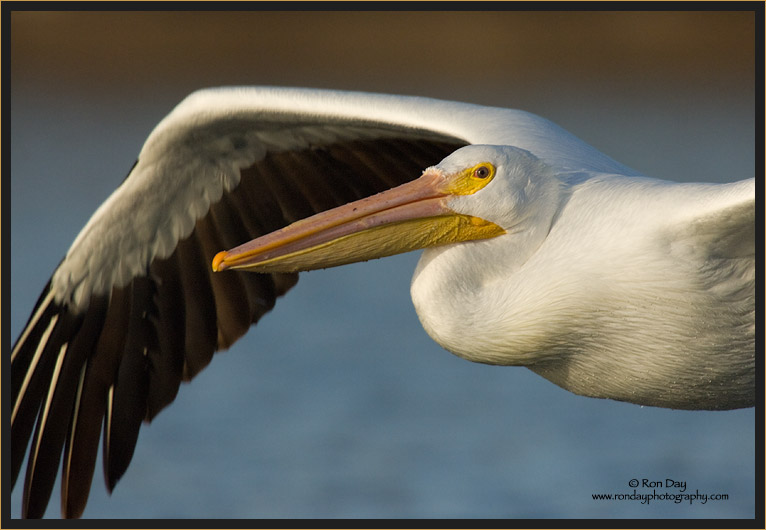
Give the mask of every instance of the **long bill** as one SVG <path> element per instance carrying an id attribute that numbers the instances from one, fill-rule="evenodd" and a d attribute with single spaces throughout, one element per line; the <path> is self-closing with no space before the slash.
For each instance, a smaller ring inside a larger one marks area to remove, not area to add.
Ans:
<path id="1" fill-rule="evenodd" d="M 213 258 L 212 270 L 240 269 L 258 272 L 294 272 L 325 268 L 382 257 L 438 245 L 494 237 L 506 232 L 498 225 L 482 219 L 454 212 L 446 206 L 451 195 L 442 172 L 431 168 L 416 180 L 375 195 L 314 215 L 227 251 L 220 252 Z"/>

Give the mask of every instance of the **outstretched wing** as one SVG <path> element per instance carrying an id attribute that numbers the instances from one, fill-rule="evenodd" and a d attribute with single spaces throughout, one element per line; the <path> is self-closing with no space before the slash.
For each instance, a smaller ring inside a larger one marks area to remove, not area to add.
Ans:
<path id="1" fill-rule="evenodd" d="M 707 398 L 709 408 L 731 408 L 753 406 L 755 397 L 755 239 L 755 179 L 747 179 L 739 182 L 709 186 L 695 194 L 696 185 L 679 185 L 687 197 L 695 198 L 669 217 L 664 232 L 666 248 L 693 288 L 687 294 L 687 303 L 697 312 L 692 320 L 696 329 L 688 333 L 706 347 L 709 357 L 698 361 L 698 370 L 704 373 L 704 378 L 726 389 L 711 407 L 708 395 L 696 396 L 700 403 Z M 687 390 L 687 399 L 692 404 L 696 388 Z"/>
<path id="2" fill-rule="evenodd" d="M 668 220 L 665 236 L 669 242 L 668 247 L 676 259 L 687 262 L 690 268 L 697 271 L 697 288 L 715 299 L 736 309 L 722 325 L 745 328 L 743 335 L 752 343 L 754 335 L 755 253 L 755 178 L 738 182 L 717 185 L 695 202 L 695 207 L 686 211 L 682 210 Z M 747 371 L 749 378 L 753 377 L 751 363 Z"/>
<path id="3" fill-rule="evenodd" d="M 381 191 L 416 177 L 466 141 L 440 132 L 380 120 L 274 109 L 261 96 L 275 91 L 216 90 L 197 93 L 177 108 L 150 136 L 129 176 L 88 222 L 49 281 L 12 351 L 12 473 L 14 484 L 29 446 L 23 509 L 24 517 L 40 517 L 45 511 L 63 452 L 62 513 L 69 518 L 79 516 L 86 505 L 103 425 L 104 461 L 107 487 L 111 490 L 129 465 L 142 421 L 149 420 L 174 399 L 181 381 L 193 378 L 211 359 L 214 352 L 229 347 L 297 281 L 297 275 L 232 273 L 212 274 L 211 261 L 215 253 L 323 210 Z M 313 104 L 321 110 L 323 98 L 342 99 L 342 95 L 317 93 Z M 282 100 L 312 97 L 312 92 L 281 93 Z"/>

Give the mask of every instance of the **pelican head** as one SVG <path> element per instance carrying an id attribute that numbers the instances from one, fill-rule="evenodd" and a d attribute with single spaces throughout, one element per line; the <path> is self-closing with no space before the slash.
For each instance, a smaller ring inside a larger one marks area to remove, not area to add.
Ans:
<path id="1" fill-rule="evenodd" d="M 542 215 L 550 220 L 551 210 L 558 203 L 553 198 L 558 182 L 546 165 L 529 152 L 509 146 L 471 145 L 457 150 L 438 164 L 428 168 L 415 180 L 389 190 L 318 214 L 219 254 L 213 260 L 213 270 L 241 269 L 259 272 L 295 272 L 330 267 L 387 256 L 419 249 L 493 238 L 509 233 L 519 233 L 538 228 L 549 229 L 550 223 L 540 223 L 536 220 Z"/>

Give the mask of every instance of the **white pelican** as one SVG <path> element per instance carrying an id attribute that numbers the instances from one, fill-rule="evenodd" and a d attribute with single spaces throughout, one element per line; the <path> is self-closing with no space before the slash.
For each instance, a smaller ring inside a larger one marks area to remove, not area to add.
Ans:
<path id="1" fill-rule="evenodd" d="M 733 409 L 754 405 L 754 179 L 728 184 L 680 184 L 649 179 L 607 157 L 550 122 L 526 112 L 421 98 L 301 89 L 229 88 L 198 91 L 182 102 L 152 131 L 127 179 L 91 217 L 50 279 L 12 351 L 12 474 L 14 484 L 29 446 L 22 512 L 26 518 L 44 514 L 62 457 L 62 515 L 79 517 L 87 501 L 103 424 L 105 478 L 110 491 L 129 465 L 140 426 L 173 400 L 181 381 L 193 378 L 211 359 L 214 352 L 229 347 L 297 281 L 296 271 L 322 268 L 425 248 L 411 284 L 412 299 L 425 330 L 444 348 L 464 358 L 482 363 L 524 366 L 574 393 L 660 407 L 691 409 Z"/>

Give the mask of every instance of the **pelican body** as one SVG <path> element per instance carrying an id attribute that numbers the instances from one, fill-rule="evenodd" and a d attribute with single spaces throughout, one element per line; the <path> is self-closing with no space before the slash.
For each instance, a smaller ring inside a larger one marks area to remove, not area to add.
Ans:
<path id="1" fill-rule="evenodd" d="M 545 119 L 520 111 L 420 98 L 305 89 L 225 88 L 197 91 L 180 104 L 152 131 L 127 179 L 92 216 L 53 275 L 12 352 L 12 470 L 14 483 L 29 445 L 22 515 L 39 518 L 45 510 L 63 453 L 62 515 L 77 518 L 87 502 L 102 426 L 106 485 L 111 490 L 129 465 L 140 426 L 173 400 L 181 381 L 193 378 L 219 350 L 229 347 L 297 281 L 297 273 L 425 248 L 411 283 L 412 300 L 425 330 L 441 346 L 462 358 L 481 363 L 525 366 L 565 389 L 582 395 L 678 409 L 733 409 L 755 405 L 754 179 L 725 184 L 680 184 L 648 178 L 612 160 Z"/>

